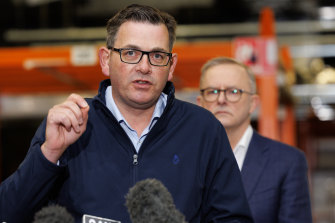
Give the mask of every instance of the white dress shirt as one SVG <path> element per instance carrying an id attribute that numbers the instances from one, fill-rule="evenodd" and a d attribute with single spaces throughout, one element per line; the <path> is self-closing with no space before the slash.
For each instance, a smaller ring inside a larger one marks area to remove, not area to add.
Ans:
<path id="1" fill-rule="evenodd" d="M 114 100 L 112 96 L 112 87 L 108 86 L 105 93 L 106 103 L 107 108 L 109 109 L 125 131 L 132 142 L 137 152 L 139 152 L 139 150 L 144 140 L 149 132 L 155 124 L 160 116 L 161 116 L 167 103 L 167 95 L 163 93 L 162 92 L 156 104 L 151 120 L 149 124 L 143 131 L 140 137 L 139 137 L 137 133 L 127 122 L 121 113 L 116 105 Z"/>
<path id="2" fill-rule="evenodd" d="M 239 141 L 236 146 L 233 150 L 236 160 L 240 170 L 241 171 L 246 154 L 252 137 L 253 131 L 253 130 L 250 124 Z"/>

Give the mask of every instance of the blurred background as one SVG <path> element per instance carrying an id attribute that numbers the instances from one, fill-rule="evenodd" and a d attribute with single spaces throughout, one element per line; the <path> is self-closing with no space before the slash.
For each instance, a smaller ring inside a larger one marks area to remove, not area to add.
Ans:
<path id="1" fill-rule="evenodd" d="M 70 93 L 75 92 L 88 97 L 95 96 L 100 81 L 104 79 L 98 64 L 97 49 L 105 44 L 105 23 L 115 12 L 131 3 L 147 4 L 168 12 L 175 17 L 179 25 L 177 32 L 177 40 L 174 51 L 180 55 L 173 81 L 176 86 L 176 94 L 178 98 L 195 103 L 201 66 L 208 59 L 215 56 L 233 56 L 251 66 L 257 75 L 258 90 L 262 100 L 260 109 L 254 115 L 252 124 L 261 133 L 297 147 L 305 152 L 309 166 L 310 184 L 314 223 L 335 223 L 335 68 L 335 0 L 236 0 L 232 1 L 214 0 L 172 0 L 166 1 L 144 0 L 140 1 L 90 0 L 1 0 L 0 5 L 0 182 L 14 172 L 25 157 L 32 137 L 50 107 L 63 101 Z"/>

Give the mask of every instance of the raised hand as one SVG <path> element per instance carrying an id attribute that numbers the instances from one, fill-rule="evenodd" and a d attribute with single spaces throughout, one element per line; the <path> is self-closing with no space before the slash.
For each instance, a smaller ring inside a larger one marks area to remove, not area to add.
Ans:
<path id="1" fill-rule="evenodd" d="M 63 103 L 56 105 L 49 110 L 47 118 L 46 131 L 46 139 L 41 148 L 42 152 L 47 159 L 56 164 L 60 157 L 69 145 L 73 143 L 85 132 L 87 124 L 89 107 L 87 103 L 84 98 L 77 94 L 71 94 Z"/>

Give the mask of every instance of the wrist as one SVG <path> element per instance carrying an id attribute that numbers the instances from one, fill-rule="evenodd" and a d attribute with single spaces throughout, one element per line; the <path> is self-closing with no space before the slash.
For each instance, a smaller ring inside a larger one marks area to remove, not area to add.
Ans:
<path id="1" fill-rule="evenodd" d="M 48 148 L 44 142 L 41 146 L 41 150 L 43 155 L 44 155 L 46 159 L 55 164 L 57 164 L 58 161 L 61 155 L 60 153 L 59 155 L 59 151 L 56 151 Z"/>

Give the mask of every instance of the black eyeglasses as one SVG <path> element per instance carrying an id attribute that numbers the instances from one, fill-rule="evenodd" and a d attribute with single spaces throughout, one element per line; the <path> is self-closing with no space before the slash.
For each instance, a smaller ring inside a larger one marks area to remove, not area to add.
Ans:
<path id="1" fill-rule="evenodd" d="M 207 88 L 205 89 L 201 89 L 200 91 L 203 96 L 205 101 L 209 102 L 213 102 L 217 100 L 220 94 L 220 92 L 223 92 L 226 100 L 230 102 L 235 102 L 239 101 L 243 93 L 244 93 L 252 95 L 255 94 L 241 89 L 236 88 L 218 89 L 211 88 Z"/>
<path id="2" fill-rule="evenodd" d="M 108 49 L 118 52 L 120 55 L 120 60 L 125 63 L 132 64 L 136 64 L 140 62 L 144 54 L 148 55 L 149 62 L 151 65 L 156 66 L 167 66 L 171 59 L 173 53 L 169 53 L 160 51 L 150 51 L 152 52 L 128 48 L 120 48 L 120 49 L 112 47 L 108 47 Z"/>

